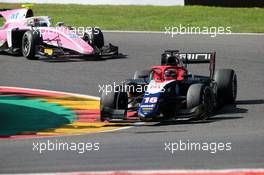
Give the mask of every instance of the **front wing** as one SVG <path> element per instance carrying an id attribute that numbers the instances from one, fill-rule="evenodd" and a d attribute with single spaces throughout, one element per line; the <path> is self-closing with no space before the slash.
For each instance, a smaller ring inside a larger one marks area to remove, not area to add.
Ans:
<path id="1" fill-rule="evenodd" d="M 154 118 L 144 120 L 144 119 L 139 117 L 136 112 L 124 110 L 120 110 L 108 108 L 102 108 L 101 111 L 101 119 L 115 122 L 118 121 L 123 121 L 127 122 L 128 121 L 141 121 L 139 120 L 148 121 L 161 121 L 168 120 L 167 116 L 166 118 L 165 118 L 161 116 L 158 116 Z M 178 110 L 175 114 L 176 115 L 170 118 L 177 119 L 191 119 L 195 118 L 202 113 L 204 108 L 202 104 L 200 105 L 195 107 L 191 109 L 182 109 Z"/>
<path id="2" fill-rule="evenodd" d="M 104 45 L 101 49 L 95 48 L 93 49 L 95 50 L 93 53 L 89 54 L 82 54 L 75 51 L 63 48 L 46 45 L 41 45 L 37 47 L 36 46 L 35 57 L 36 57 L 40 59 L 50 59 L 48 60 L 57 59 L 77 58 L 83 58 L 83 59 L 91 57 L 102 58 L 111 58 L 119 55 L 118 47 L 113 45 L 110 43 L 109 45 L 105 46 Z"/>

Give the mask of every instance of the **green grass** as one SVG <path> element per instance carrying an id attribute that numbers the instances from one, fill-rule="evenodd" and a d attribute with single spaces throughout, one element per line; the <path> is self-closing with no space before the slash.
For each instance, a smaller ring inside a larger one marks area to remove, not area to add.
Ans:
<path id="1" fill-rule="evenodd" d="M 59 21 L 64 21 L 66 25 L 77 26 L 97 26 L 109 30 L 133 30 L 164 31 L 164 26 L 179 26 L 180 24 L 184 26 L 197 26 L 201 27 L 205 26 L 210 27 L 214 26 L 217 27 L 221 26 L 226 27 L 231 26 L 232 32 L 247 32 L 264 33 L 264 8 L 227 8 L 213 7 L 191 6 L 184 6 L 186 7 L 178 6 L 165 7 L 153 6 L 106 6 L 78 5 L 50 5 L 52 4 L 44 5 L 39 4 L 32 6 L 36 16 L 37 15 L 47 15 L 53 18 L 54 24 Z M 0 4 L 0 8 L 13 8 L 20 7 L 20 4 Z"/>

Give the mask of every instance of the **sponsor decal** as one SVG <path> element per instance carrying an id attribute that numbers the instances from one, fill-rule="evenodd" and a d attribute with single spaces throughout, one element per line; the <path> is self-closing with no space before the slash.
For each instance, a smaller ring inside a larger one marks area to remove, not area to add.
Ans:
<path id="1" fill-rule="evenodd" d="M 152 111 L 154 109 L 152 108 L 142 108 L 142 110 L 143 112 L 148 111 Z M 145 113 L 144 112 L 144 114 L 145 114 Z"/>
<path id="2" fill-rule="evenodd" d="M 140 105 L 140 107 L 145 108 L 154 108 L 156 106 L 153 104 L 151 105 Z"/>
<path id="3" fill-rule="evenodd" d="M 11 14 L 9 18 L 9 20 L 14 20 L 18 19 L 19 13 L 17 12 L 18 13 Z"/>
<path id="4" fill-rule="evenodd" d="M 187 58 L 189 60 L 202 60 L 200 59 L 205 60 L 210 60 L 211 58 L 211 54 L 209 53 L 197 53 L 199 54 L 195 53 L 192 53 L 188 54 L 179 54 L 180 59 L 185 59 Z"/>
<path id="5" fill-rule="evenodd" d="M 76 34 L 72 33 L 68 35 L 71 39 L 79 38 L 80 37 Z"/>

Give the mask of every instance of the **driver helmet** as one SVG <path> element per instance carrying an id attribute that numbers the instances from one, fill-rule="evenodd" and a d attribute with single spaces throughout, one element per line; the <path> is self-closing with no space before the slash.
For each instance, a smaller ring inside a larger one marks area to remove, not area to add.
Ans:
<path id="1" fill-rule="evenodd" d="M 36 28 L 37 27 L 41 26 L 40 20 L 38 18 L 34 18 L 33 20 L 33 24 Z"/>
<path id="2" fill-rule="evenodd" d="M 169 77 L 176 78 L 176 74 L 175 70 L 169 69 L 164 72 L 165 76 L 165 77 Z"/>

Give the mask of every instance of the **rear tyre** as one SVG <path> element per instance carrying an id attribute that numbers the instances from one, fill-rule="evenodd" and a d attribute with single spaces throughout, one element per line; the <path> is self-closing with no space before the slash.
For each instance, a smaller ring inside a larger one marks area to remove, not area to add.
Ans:
<path id="1" fill-rule="evenodd" d="M 203 105 L 202 110 L 195 118 L 201 120 L 205 120 L 209 118 L 211 116 L 214 109 L 214 96 L 211 88 L 200 83 L 196 84 L 194 84 L 189 87 L 187 94 L 187 103 L 186 105 L 187 109 L 191 109 L 200 105 Z"/>
<path id="2" fill-rule="evenodd" d="M 32 60 L 36 60 L 37 58 L 35 56 L 37 46 L 41 45 L 43 41 L 39 31 L 28 31 L 24 33 L 22 40 L 22 52 L 23 56 L 27 58 L 28 59 Z"/>
<path id="3" fill-rule="evenodd" d="M 109 92 L 103 91 L 102 96 L 101 94 L 100 107 L 100 119 L 101 121 L 105 121 L 106 119 L 111 117 L 112 116 L 107 116 L 109 115 L 104 112 L 105 108 L 106 110 L 108 109 L 113 110 L 117 109 L 122 110 L 126 110 L 128 105 L 128 96 L 126 92 Z"/>
<path id="4" fill-rule="evenodd" d="M 237 96 L 237 77 L 235 71 L 231 69 L 221 69 L 216 71 L 214 78 L 217 84 L 217 98 L 221 105 L 226 103 L 229 104 L 234 104 Z"/>
<path id="5" fill-rule="evenodd" d="M 104 45 L 104 37 L 102 31 L 98 28 L 92 28 L 91 31 L 88 32 L 84 34 L 83 39 L 84 40 L 89 44 L 94 47 L 98 47 L 96 48 L 101 49 Z"/>

